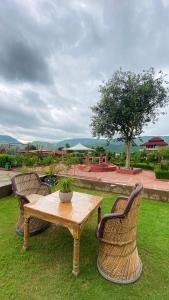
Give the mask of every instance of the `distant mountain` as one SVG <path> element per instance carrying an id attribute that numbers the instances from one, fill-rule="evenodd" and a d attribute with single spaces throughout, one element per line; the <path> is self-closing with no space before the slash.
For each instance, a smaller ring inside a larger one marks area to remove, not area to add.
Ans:
<path id="1" fill-rule="evenodd" d="M 107 141 L 106 139 L 82 138 L 77 138 L 75 139 L 69 139 L 61 141 L 57 143 L 57 147 L 64 147 L 64 146 L 67 142 L 71 147 L 79 143 L 80 143 L 88 147 L 96 146 L 99 145 L 104 147 L 109 151 L 113 152 L 117 152 L 117 153 L 125 151 L 125 145 L 124 143 L 117 140 L 118 139 L 113 139 L 108 146 Z M 132 151 L 136 151 L 139 150 L 139 145 L 149 140 L 152 136 L 143 136 L 139 138 L 136 138 L 135 140 L 135 144 L 136 145 L 132 146 Z M 163 136 L 164 140 L 169 144 L 169 136 Z"/>
<path id="2" fill-rule="evenodd" d="M 70 146 L 73 146 L 79 143 L 80 143 L 88 147 L 91 147 L 99 145 L 104 147 L 109 151 L 113 152 L 117 152 L 117 153 L 125 151 L 125 147 L 124 143 L 117 140 L 118 139 L 113 139 L 109 145 L 107 144 L 107 140 L 105 139 L 84 138 L 83 138 L 76 138 L 72 139 L 68 139 L 53 143 L 38 141 L 33 141 L 32 144 L 36 146 L 37 146 L 38 149 L 55 150 L 59 148 L 60 147 L 64 147 L 67 142 Z M 0 144 L 18 144 L 18 146 L 23 147 L 23 145 L 16 139 L 10 136 L 4 135 L 0 135 Z M 139 138 L 136 138 L 135 143 L 136 145 L 132 147 L 132 151 L 140 150 L 139 149 L 139 145 L 149 140 L 152 136 L 143 136 Z M 169 145 L 169 136 L 161 136 Z"/>
<path id="3" fill-rule="evenodd" d="M 36 146 L 38 150 L 39 149 L 50 150 L 54 150 L 58 149 L 58 148 L 57 144 L 53 143 L 38 141 L 34 141 L 31 143 L 29 143 Z"/>
<path id="4" fill-rule="evenodd" d="M 88 147 L 91 147 L 99 145 L 99 146 L 103 146 L 106 150 L 114 152 L 121 152 L 125 151 L 125 147 L 124 143 L 117 140 L 118 139 L 113 139 L 110 144 L 108 144 L 106 139 L 102 139 L 86 138 L 77 138 L 75 139 L 70 139 L 61 141 L 57 143 L 57 146 L 60 147 L 65 147 L 63 146 L 67 143 L 71 145 L 69 146 L 73 146 L 79 143 L 80 143 Z"/>
<path id="5" fill-rule="evenodd" d="M 67 142 L 71 147 L 79 143 L 80 143 L 88 147 L 89 147 L 97 145 L 105 144 L 107 143 L 106 139 L 102 139 L 98 140 L 100 139 L 88 138 L 76 138 L 72 139 L 69 139 L 63 140 L 57 143 L 57 147 L 64 147 Z"/>
<path id="6" fill-rule="evenodd" d="M 6 135 L 0 135 L 0 144 L 21 144 L 18 140 L 10 136 Z"/>

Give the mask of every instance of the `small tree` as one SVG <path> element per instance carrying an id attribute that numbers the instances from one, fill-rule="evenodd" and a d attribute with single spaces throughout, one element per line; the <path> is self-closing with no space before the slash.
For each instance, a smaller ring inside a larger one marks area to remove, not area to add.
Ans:
<path id="1" fill-rule="evenodd" d="M 25 146 L 25 150 L 29 150 L 27 151 L 32 150 L 37 150 L 37 147 L 34 145 L 29 143 Z"/>
<path id="2" fill-rule="evenodd" d="M 95 155 L 97 156 L 106 155 L 106 151 L 104 147 L 102 146 L 97 145 L 97 146 L 94 147 L 95 151 Z"/>
<path id="3" fill-rule="evenodd" d="M 101 99 L 97 104 L 91 108 L 93 113 L 91 125 L 93 136 L 105 136 L 110 141 L 115 134 L 119 135 L 119 140 L 125 142 L 126 146 L 126 168 L 130 167 L 131 146 L 134 141 L 135 137 L 140 135 L 143 131 L 143 127 L 150 122 L 156 123 L 159 113 L 159 109 L 165 106 L 169 102 L 168 93 L 167 82 L 165 81 L 165 77 L 161 71 L 158 73 L 158 77 L 156 76 L 153 68 L 138 74 L 129 71 L 123 72 L 122 70 L 116 71 L 111 79 L 102 85 L 100 87 Z M 167 87 L 163 87 L 165 83 Z"/>
<path id="4" fill-rule="evenodd" d="M 70 148 L 70 144 L 68 143 L 67 142 L 64 146 L 64 148 Z"/>

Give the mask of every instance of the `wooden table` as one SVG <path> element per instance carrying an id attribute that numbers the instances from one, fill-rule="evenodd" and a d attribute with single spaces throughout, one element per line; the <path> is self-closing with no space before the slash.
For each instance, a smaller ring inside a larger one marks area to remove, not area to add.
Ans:
<path id="1" fill-rule="evenodd" d="M 59 197 L 59 192 L 55 192 L 46 196 L 43 196 L 31 203 L 24 205 L 24 241 L 23 248 L 25 251 L 28 247 L 29 239 L 29 221 L 31 216 L 33 216 L 50 222 L 55 224 L 59 224 L 64 226 L 68 228 L 72 235 L 74 240 L 73 255 L 73 268 L 72 272 L 76 277 L 80 271 L 79 265 L 80 249 L 80 236 L 84 226 L 91 214 L 98 208 L 98 223 L 100 220 L 101 215 L 101 211 L 100 204 L 101 206 L 102 197 L 81 193 L 74 192 L 73 197 L 70 203 L 61 203 Z"/>

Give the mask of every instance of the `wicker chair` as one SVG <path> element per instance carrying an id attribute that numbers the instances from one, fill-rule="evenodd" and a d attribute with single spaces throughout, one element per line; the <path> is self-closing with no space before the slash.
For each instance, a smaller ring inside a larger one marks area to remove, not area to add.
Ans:
<path id="1" fill-rule="evenodd" d="M 139 257 L 136 242 L 137 218 L 138 214 L 138 210 L 140 203 L 141 198 L 141 194 L 143 187 L 141 184 L 136 184 L 130 196 L 128 197 L 122 196 L 117 198 L 113 206 L 110 214 L 104 215 L 101 221 L 98 226 L 97 231 L 97 237 L 99 241 L 99 253 L 97 261 L 97 265 L 98 269 L 102 276 L 111 281 L 117 283 L 121 283 L 125 284 L 130 283 L 136 281 L 140 277 L 142 270 L 142 263 Z"/>
<path id="2" fill-rule="evenodd" d="M 39 177 L 36 173 L 27 173 L 25 174 L 21 174 L 17 175 L 12 178 L 12 188 L 19 201 L 20 213 L 17 225 L 17 229 L 16 230 L 19 235 L 23 235 L 24 229 L 24 204 L 31 202 L 34 199 L 38 200 L 37 199 L 43 195 L 43 196 L 47 195 L 51 193 L 50 187 L 45 183 L 42 183 Z M 43 220 L 33 217 L 31 217 L 30 222 L 29 231 L 30 229 L 30 235 L 34 235 L 39 233 L 45 230 L 49 225 L 49 223 Z"/>

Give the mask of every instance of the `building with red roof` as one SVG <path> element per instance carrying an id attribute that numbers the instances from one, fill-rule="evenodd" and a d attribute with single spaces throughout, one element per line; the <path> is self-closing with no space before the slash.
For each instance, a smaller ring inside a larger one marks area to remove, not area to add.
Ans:
<path id="1" fill-rule="evenodd" d="M 55 155 L 62 156 L 66 154 L 66 151 L 64 150 L 28 150 L 30 151 L 26 150 L 21 150 L 20 153 L 32 154 L 45 155 Z"/>
<path id="2" fill-rule="evenodd" d="M 148 141 L 141 145 L 140 144 L 141 149 L 150 150 L 158 150 L 159 148 L 168 146 L 168 144 L 160 137 L 154 137 L 148 140 Z"/>

